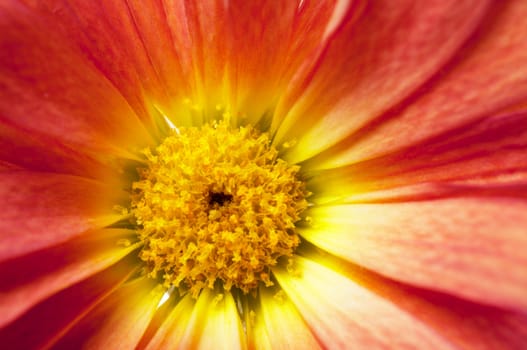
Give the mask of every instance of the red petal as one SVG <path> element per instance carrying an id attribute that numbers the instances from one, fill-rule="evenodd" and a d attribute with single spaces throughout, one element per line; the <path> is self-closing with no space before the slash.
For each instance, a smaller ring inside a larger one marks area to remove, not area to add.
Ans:
<path id="1" fill-rule="evenodd" d="M 0 45 L 0 122 L 10 124 L 23 130 L 40 136 L 45 135 L 73 148 L 91 152 L 102 158 L 101 151 L 105 155 L 133 156 L 130 152 L 135 147 L 144 146 L 150 139 L 144 128 L 126 102 L 110 83 L 82 54 L 76 44 L 62 31 L 57 27 L 57 22 L 46 16 L 41 16 L 15 1 L 7 1 L 0 4 L 0 14 L 3 27 Z"/>
<path id="2" fill-rule="evenodd" d="M 301 235 L 310 242 L 336 255 L 394 279 L 416 285 L 445 292 L 480 302 L 518 310 L 527 310 L 525 295 L 527 288 L 527 237 L 524 232 L 527 225 L 527 201 L 509 198 L 475 197 L 464 197 L 437 200 L 382 204 L 354 204 L 313 208 L 310 214 L 313 218 L 313 227 L 302 229 Z"/>
<path id="3" fill-rule="evenodd" d="M 472 45 L 459 53 L 458 62 L 449 70 L 445 70 L 438 79 L 421 91 L 422 96 L 416 101 L 408 101 L 406 107 L 400 114 L 386 115 L 362 135 L 350 138 L 348 143 L 353 142 L 352 147 L 346 147 L 342 154 L 323 160 L 325 164 L 320 166 L 328 167 L 350 163 L 388 153 L 437 135 L 456 127 L 475 121 L 490 115 L 496 115 L 503 111 L 525 103 L 527 96 L 527 69 L 518 68 L 527 66 L 527 3 L 523 1 L 499 2 L 491 17 L 473 39 Z"/>
<path id="4" fill-rule="evenodd" d="M 118 219 L 119 215 L 112 211 L 112 206 L 119 201 L 120 193 L 110 186 L 101 184 L 90 180 L 72 176 L 47 173 L 34 173 L 22 171 L 0 172 L 0 195 L 2 207 L 0 211 L 0 261 L 12 258 L 58 244 L 79 235 L 88 230 L 104 226 L 110 224 Z"/>
<path id="5" fill-rule="evenodd" d="M 0 313 L 2 317 L 0 321 L 0 327 L 8 323 L 39 302 L 53 294 L 97 273 L 115 263 L 138 246 L 120 247 L 117 243 L 119 239 L 126 239 L 130 232 L 114 229 L 91 233 L 86 237 L 77 239 L 21 257 L 0 263 L 0 274 L 2 278 L 0 282 Z"/>
<path id="6" fill-rule="evenodd" d="M 160 288 L 155 288 L 155 281 L 144 278 L 123 285 L 105 299 L 84 318 L 54 346 L 54 349 L 78 349 L 82 348 L 97 349 L 134 349 L 137 345 L 154 314 L 163 292 Z"/>
<path id="7" fill-rule="evenodd" d="M 104 179 L 115 174 L 107 174 L 111 170 L 106 168 L 86 155 L 65 146 L 53 138 L 35 134 L 30 132 L 25 132 L 11 125 L 0 123 L 0 161 L 12 164 L 14 168 L 23 168 L 35 171 L 41 171 L 71 174 L 87 177 Z"/>
<path id="8" fill-rule="evenodd" d="M 273 271 L 280 285 L 288 295 L 325 349 L 333 349 L 366 348 L 415 349 L 451 349 L 451 344 L 439 337 L 430 329 L 394 304 L 382 298 L 360 285 L 355 283 L 346 277 L 316 263 L 296 256 L 291 272 L 280 269 Z"/>
<path id="9" fill-rule="evenodd" d="M 296 137 L 298 142 L 288 153 L 287 158 L 292 161 L 301 161 L 316 154 L 341 140 L 404 99 L 446 64 L 474 31 L 488 8 L 489 1 L 470 0 L 464 1 L 449 0 L 419 1 L 409 0 L 393 2 L 388 0 L 368 3 L 341 31 L 337 32 L 320 61 L 304 84 L 297 87 L 304 92 L 291 110 L 278 132 L 275 140 L 278 144 Z"/>
<path id="10" fill-rule="evenodd" d="M 56 294 L 33 308 L 15 321 L 0 330 L 0 339 L 3 345 L 7 344 L 15 346 L 20 349 L 35 349 L 48 348 L 62 336 L 77 322 L 131 275 L 133 268 L 129 261 L 124 261 L 111 267 L 86 280 Z"/>

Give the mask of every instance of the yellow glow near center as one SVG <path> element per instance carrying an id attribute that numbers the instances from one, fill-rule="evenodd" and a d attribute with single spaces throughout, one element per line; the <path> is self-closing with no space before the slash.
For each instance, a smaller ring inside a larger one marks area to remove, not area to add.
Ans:
<path id="1" fill-rule="evenodd" d="M 270 143 L 268 135 L 259 133 L 251 127 L 231 128 L 225 121 L 212 124 L 207 124 L 200 128 L 181 128 L 168 137 L 153 151 L 146 150 L 147 167 L 140 170 L 140 180 L 133 183 L 132 208 L 140 238 L 145 243 L 139 257 L 146 262 L 150 277 L 161 279 L 167 288 L 174 286 L 188 291 L 196 297 L 203 288 L 213 288 L 220 285 L 225 291 L 235 287 L 247 294 L 261 283 L 272 285 L 270 270 L 281 256 L 291 256 L 300 241 L 295 231 L 295 224 L 300 218 L 300 214 L 307 206 L 305 184 L 297 178 L 299 166 L 293 166 L 278 158 L 278 152 Z"/>

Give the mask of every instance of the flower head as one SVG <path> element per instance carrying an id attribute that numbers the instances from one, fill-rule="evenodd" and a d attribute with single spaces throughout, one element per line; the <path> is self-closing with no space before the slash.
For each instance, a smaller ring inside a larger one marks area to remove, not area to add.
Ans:
<path id="1" fill-rule="evenodd" d="M 0 301 L 0 343 L 7 348 L 287 349 L 348 348 L 519 349 L 527 346 L 527 82 L 527 3 L 521 0 L 277 1 L 122 1 L 41 1 L 7 0 L 0 4 Z"/>

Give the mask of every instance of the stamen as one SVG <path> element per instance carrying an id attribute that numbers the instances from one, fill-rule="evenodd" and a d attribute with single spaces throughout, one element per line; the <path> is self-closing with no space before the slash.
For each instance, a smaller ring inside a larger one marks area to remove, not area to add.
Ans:
<path id="1" fill-rule="evenodd" d="M 181 128 L 171 134 L 154 150 L 145 150 L 147 167 L 139 170 L 140 180 L 133 184 L 132 209 L 139 236 L 144 244 L 139 256 L 146 264 L 149 276 L 160 279 L 167 289 L 173 286 L 187 291 L 196 297 L 202 289 L 220 287 L 227 291 L 234 287 L 246 294 L 261 285 L 271 286 L 271 267 L 277 264 L 281 257 L 291 257 L 300 240 L 295 231 L 295 224 L 300 218 L 300 214 L 307 206 L 305 184 L 297 178 L 299 167 L 290 165 L 278 158 L 278 152 L 271 144 L 267 134 L 260 134 L 251 127 L 231 128 L 225 120 L 214 124 L 207 124 L 200 128 Z"/>

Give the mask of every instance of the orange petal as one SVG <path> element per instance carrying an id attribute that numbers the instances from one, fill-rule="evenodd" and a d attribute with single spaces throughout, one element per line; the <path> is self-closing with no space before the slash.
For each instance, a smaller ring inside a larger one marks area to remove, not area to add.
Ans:
<path id="1" fill-rule="evenodd" d="M 1 3 L 0 10 L 3 31 L 0 40 L 0 112 L 0 123 L 7 123 L 37 135 L 45 135 L 73 148 L 101 157 L 112 155 L 132 157 L 134 148 L 146 145 L 151 139 L 133 111 L 112 84 L 98 71 L 66 33 L 57 26 L 58 21 L 37 13 L 18 2 L 10 0 Z"/>
<path id="2" fill-rule="evenodd" d="M 452 349 L 451 345 L 439 337 L 430 329 L 398 307 L 345 277 L 321 265 L 297 256 L 294 260 L 294 271 L 290 272 L 280 269 L 274 271 L 278 281 L 324 348 L 335 349 L 364 348 L 379 348 L 402 349 L 415 348 Z"/>
<path id="3" fill-rule="evenodd" d="M 280 349 L 282 350 L 300 348 L 298 349 L 322 349 L 315 337 L 298 312 L 295 307 L 283 292 L 274 295 L 264 289 L 260 289 L 260 307 L 257 311 L 254 317 L 254 339 L 257 340 L 255 349 Z M 268 339 L 268 347 L 264 344 L 258 338 L 263 336 Z"/>
<path id="4" fill-rule="evenodd" d="M 105 226 L 117 220 L 121 216 L 113 212 L 112 207 L 115 203 L 119 203 L 120 193 L 110 186 L 93 181 L 73 176 L 48 173 L 36 173 L 21 171 L 0 172 L 0 195 L 2 206 L 0 213 L 0 261 L 12 258 L 58 244 L 79 235 L 88 230 Z"/>
<path id="5" fill-rule="evenodd" d="M 108 229 L 92 233 L 85 237 L 75 239 L 41 251 L 0 263 L 0 273 L 3 277 L 0 281 L 0 313 L 2 317 L 0 321 L 0 327 L 8 323 L 39 302 L 53 294 L 91 276 L 117 262 L 133 250 L 137 249 L 137 245 L 131 245 L 127 247 L 117 245 L 118 239 L 125 239 L 130 236 L 130 231 L 114 229 Z"/>
<path id="6" fill-rule="evenodd" d="M 317 55 L 326 40 L 340 25 L 352 1 L 273 1 L 253 2 L 241 0 L 229 1 L 225 24 L 229 30 L 226 34 L 227 44 L 225 48 L 227 76 L 230 91 L 228 96 L 234 118 L 239 118 L 243 124 L 249 121 L 254 123 L 261 122 L 265 125 L 271 122 L 278 98 L 282 95 L 289 83 L 300 67 Z M 272 122 L 280 123 L 279 119 Z"/>
<path id="7" fill-rule="evenodd" d="M 289 151 L 286 158 L 297 163 L 316 154 L 341 140 L 407 97 L 445 65 L 470 36 L 481 21 L 488 7 L 489 1 L 468 0 L 464 1 L 449 0 L 419 1 L 408 0 L 395 2 L 387 0 L 371 2 L 363 6 L 362 11 L 349 21 L 343 29 L 337 32 L 318 63 L 303 84 L 297 88 L 304 92 L 289 112 L 281 127 L 277 131 L 275 142 L 279 144 L 295 137 L 298 142 Z"/>
<path id="8" fill-rule="evenodd" d="M 327 159 L 320 159 L 320 167 L 332 167 L 375 157 L 421 141 L 456 127 L 490 115 L 496 115 L 503 111 L 522 104 L 524 111 L 527 94 L 527 70 L 519 68 L 527 66 L 527 3 L 523 1 L 498 2 L 492 13 L 491 17 L 474 37 L 472 43 L 459 53 L 458 61 L 449 70 L 445 70 L 438 79 L 424 89 L 417 101 L 409 101 L 402 112 L 386 116 L 362 135 L 349 140 L 353 145 L 344 149 L 338 154 L 328 155 Z"/>
<path id="9" fill-rule="evenodd" d="M 0 330 L 0 338 L 3 344 L 12 345 L 19 349 L 36 349 L 49 348 L 77 322 L 130 276 L 135 267 L 128 261 L 123 261 L 89 278 L 56 294 L 37 305 L 16 320 Z"/>
<path id="10" fill-rule="evenodd" d="M 301 230 L 301 236 L 316 245 L 336 255 L 396 280 L 448 293 L 480 302 L 513 309 L 526 310 L 527 271 L 524 267 L 527 262 L 527 237 L 524 232 L 527 225 L 527 201 L 513 198 L 471 197 L 461 197 L 436 200 L 380 204 L 357 204 L 316 207 L 309 213 L 313 219 L 313 226 Z"/>
<path id="11" fill-rule="evenodd" d="M 350 0 L 272 2 L 220 1 L 183 2 L 163 1 L 152 2 L 112 0 L 99 3 L 80 1 L 69 1 L 66 7 L 61 0 L 50 0 L 33 8 L 41 15 L 54 19 L 104 75 L 118 88 L 142 120 L 154 128 L 156 115 L 166 115 L 177 125 L 200 124 L 204 119 L 216 117 L 227 109 L 233 117 L 255 122 L 263 116 L 270 118 L 278 97 L 301 65 L 339 26 Z"/>
<path id="12" fill-rule="evenodd" d="M 155 281 L 145 278 L 140 278 L 121 286 L 98 305 L 79 322 L 58 343 L 54 345 L 54 349 L 78 349 L 82 348 L 91 349 L 134 349 L 137 345 L 153 316 L 163 293 L 161 286 L 156 287 Z"/>
<path id="13" fill-rule="evenodd" d="M 183 72 L 179 56 L 183 54 L 185 48 L 179 46 L 173 40 L 167 21 L 166 8 L 160 1 L 131 1 L 113 0 L 102 2 L 68 1 L 66 6 L 62 0 L 51 0 L 40 4 L 34 11 L 38 11 L 40 16 L 47 16 L 58 22 L 61 27 L 82 50 L 83 55 L 90 59 L 94 64 L 117 88 L 143 122 L 149 126 L 150 131 L 154 132 L 156 125 L 155 117 L 162 111 L 169 112 L 171 107 L 181 104 L 184 97 L 188 96 L 192 72 Z M 176 22 L 182 27 L 186 27 L 185 18 L 181 16 Z M 170 115 L 177 119 L 178 113 Z"/>

